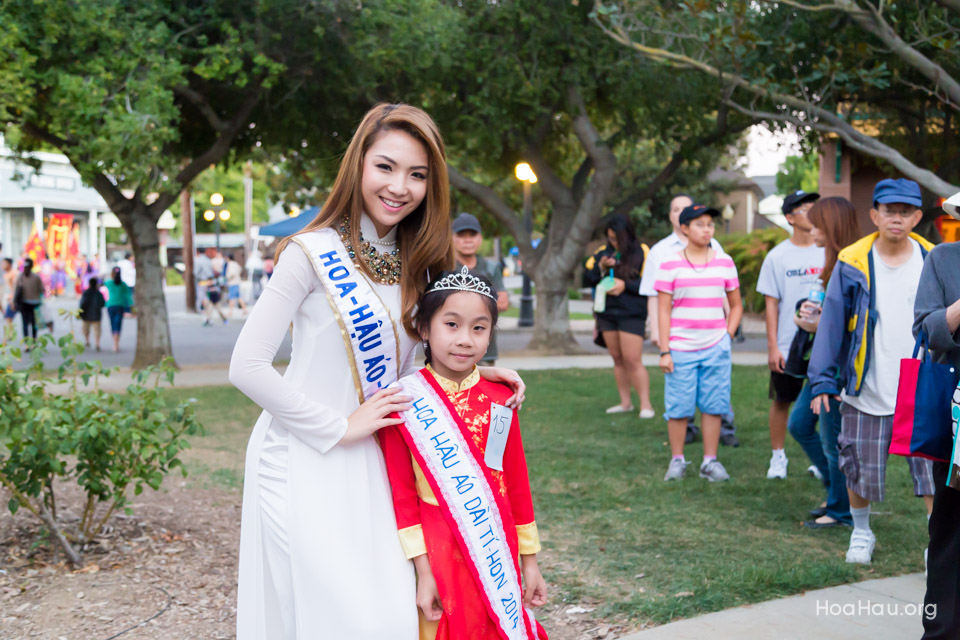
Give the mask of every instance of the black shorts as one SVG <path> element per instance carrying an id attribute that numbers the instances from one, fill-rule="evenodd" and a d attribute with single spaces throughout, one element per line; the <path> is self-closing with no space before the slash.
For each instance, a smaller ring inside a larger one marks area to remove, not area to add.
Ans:
<path id="1" fill-rule="evenodd" d="M 618 331 L 645 337 L 646 316 L 597 316 L 597 328 L 599 332 L 610 331 Z"/>
<path id="2" fill-rule="evenodd" d="M 219 288 L 212 287 L 207 290 L 207 296 L 211 303 L 216 304 L 220 303 L 221 297 L 221 292 Z"/>
<path id="3" fill-rule="evenodd" d="M 784 373 L 770 372 L 769 398 L 778 402 L 785 403 L 791 403 L 796 401 L 800 394 L 806 379 L 789 375 Z"/>

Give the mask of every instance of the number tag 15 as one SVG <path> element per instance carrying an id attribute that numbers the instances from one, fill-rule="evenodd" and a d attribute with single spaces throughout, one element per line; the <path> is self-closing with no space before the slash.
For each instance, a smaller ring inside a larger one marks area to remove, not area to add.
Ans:
<path id="1" fill-rule="evenodd" d="M 485 451 L 484 461 L 488 467 L 499 471 L 503 471 L 503 457 L 513 415 L 514 410 L 492 402 L 490 413 L 490 426 Z"/>

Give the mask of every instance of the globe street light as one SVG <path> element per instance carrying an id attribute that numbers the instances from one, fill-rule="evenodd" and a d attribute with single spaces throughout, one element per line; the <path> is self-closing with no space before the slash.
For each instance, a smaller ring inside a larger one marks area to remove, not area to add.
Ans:
<path id="1" fill-rule="evenodd" d="M 229 210 L 223 207 L 224 197 L 219 193 L 213 193 L 210 197 L 211 208 L 204 211 L 203 216 L 206 221 L 215 223 L 216 245 L 217 252 L 220 253 L 220 224 L 221 220 L 225 222 L 229 220 L 231 215 Z"/>
<path id="2" fill-rule="evenodd" d="M 524 227 L 529 239 L 532 232 L 532 196 L 531 185 L 537 182 L 537 177 L 528 163 L 518 163 L 515 169 L 516 178 L 523 183 L 523 209 Z M 533 299 L 531 289 L 531 285 L 526 263 L 524 263 L 521 300 L 520 304 L 518 326 L 529 327 L 534 325 Z"/>

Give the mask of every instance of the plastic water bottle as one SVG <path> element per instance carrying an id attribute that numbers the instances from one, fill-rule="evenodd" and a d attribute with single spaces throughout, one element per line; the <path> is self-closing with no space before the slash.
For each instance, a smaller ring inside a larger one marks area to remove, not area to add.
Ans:
<path id="1" fill-rule="evenodd" d="M 811 320 L 818 318 L 821 312 L 823 303 L 825 296 L 825 288 L 822 280 L 818 279 L 811 287 L 808 296 L 808 301 L 816 305 L 818 307 L 811 313 Z"/>
<path id="2" fill-rule="evenodd" d="M 613 288 L 615 283 L 614 280 L 613 269 L 610 269 L 609 274 L 600 281 L 595 288 L 594 301 L 594 311 L 598 313 L 603 313 L 605 310 L 607 292 Z"/>

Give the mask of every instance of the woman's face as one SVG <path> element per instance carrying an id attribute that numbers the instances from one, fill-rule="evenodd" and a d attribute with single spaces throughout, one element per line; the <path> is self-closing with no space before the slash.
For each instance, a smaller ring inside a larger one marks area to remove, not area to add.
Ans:
<path id="1" fill-rule="evenodd" d="M 821 229 L 815 226 L 811 226 L 811 234 L 813 239 L 816 246 L 821 248 L 825 246 L 825 235 Z"/>
<path id="2" fill-rule="evenodd" d="M 406 132 L 393 130 L 381 133 L 364 156 L 361 189 L 365 212 L 370 216 L 381 238 L 423 202 L 427 189 L 429 171 L 427 153 L 424 145 Z"/>
<path id="3" fill-rule="evenodd" d="M 607 229 L 606 232 L 607 239 L 610 245 L 616 250 L 620 249 L 618 245 L 616 234 L 612 229 Z"/>

